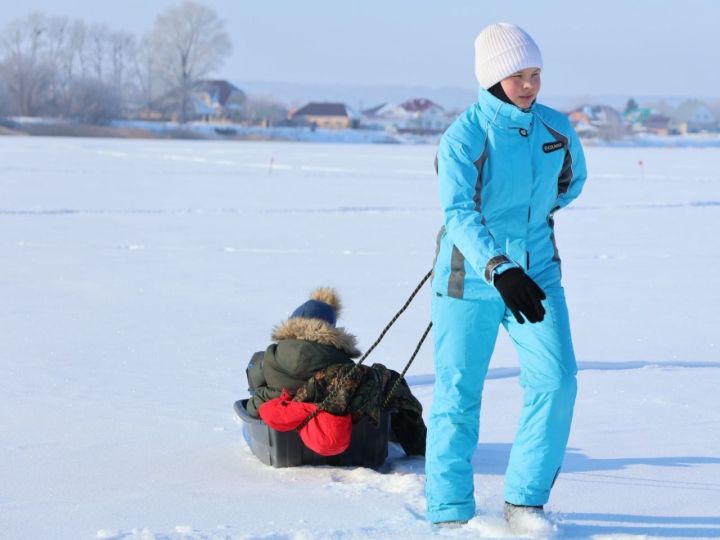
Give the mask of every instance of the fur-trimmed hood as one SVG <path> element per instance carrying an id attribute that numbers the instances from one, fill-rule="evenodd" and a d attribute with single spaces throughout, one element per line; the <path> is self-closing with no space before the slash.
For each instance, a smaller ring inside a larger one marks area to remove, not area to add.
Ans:
<path id="1" fill-rule="evenodd" d="M 272 340 L 277 341 L 291 339 L 304 340 L 334 347 L 348 354 L 352 359 L 361 356 L 361 352 L 357 348 L 357 340 L 355 336 L 347 332 L 344 328 L 338 327 L 334 327 L 325 321 L 318 319 L 314 319 L 299 317 L 295 317 L 287 320 L 275 327 L 272 334 Z"/>

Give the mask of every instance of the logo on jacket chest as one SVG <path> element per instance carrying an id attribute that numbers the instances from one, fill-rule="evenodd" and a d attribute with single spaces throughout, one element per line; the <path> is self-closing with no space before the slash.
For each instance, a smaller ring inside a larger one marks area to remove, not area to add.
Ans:
<path id="1" fill-rule="evenodd" d="M 564 148 L 565 144 L 563 141 L 553 141 L 555 142 L 547 143 L 543 144 L 543 151 L 546 153 L 550 153 L 558 150 Z"/>

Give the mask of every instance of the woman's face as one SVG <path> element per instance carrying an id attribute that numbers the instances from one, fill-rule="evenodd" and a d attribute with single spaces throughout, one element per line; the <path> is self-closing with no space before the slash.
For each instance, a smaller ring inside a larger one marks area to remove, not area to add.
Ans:
<path id="1" fill-rule="evenodd" d="M 518 107 L 522 109 L 526 109 L 530 108 L 539 93 L 541 86 L 540 68 L 526 68 L 502 80 L 501 85 L 509 99 Z"/>

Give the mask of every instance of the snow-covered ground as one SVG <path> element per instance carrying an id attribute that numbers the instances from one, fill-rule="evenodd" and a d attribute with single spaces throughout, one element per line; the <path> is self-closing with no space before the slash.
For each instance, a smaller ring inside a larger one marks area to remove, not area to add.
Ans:
<path id="1" fill-rule="evenodd" d="M 318 285 L 335 285 L 345 301 L 345 325 L 367 348 L 430 267 L 439 223 L 432 146 L 403 146 L 37 138 L 0 138 L 0 537 L 4 539 L 150 539 L 221 538 L 270 540 L 509 537 L 500 517 L 503 473 L 521 402 L 514 351 L 503 336 L 499 342 L 485 389 L 480 442 L 475 458 L 477 516 L 463 529 L 437 532 L 424 521 L 423 460 L 405 458 L 395 446 L 384 469 L 316 468 L 275 469 L 262 465 L 249 451 L 231 403 L 247 394 L 244 370 L 251 353 L 268 345 L 270 331 Z M 580 368 L 578 405 L 565 466 L 548 505 L 558 538 L 697 537 L 720 537 L 720 271 L 720 178 L 718 149 L 588 148 L 590 176 L 584 196 L 557 217 L 557 231 Z M 401 369 L 428 321 L 429 294 L 426 289 L 369 359 Z M 430 405 L 433 373 L 430 343 L 426 344 L 409 373 L 409 381 L 426 408 Z"/>

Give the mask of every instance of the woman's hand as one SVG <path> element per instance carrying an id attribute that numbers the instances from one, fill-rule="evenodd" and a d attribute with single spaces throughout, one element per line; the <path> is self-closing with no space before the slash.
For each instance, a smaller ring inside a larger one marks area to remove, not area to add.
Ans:
<path id="1" fill-rule="evenodd" d="M 515 317 L 518 323 L 524 324 L 523 314 L 530 323 L 542 322 L 545 314 L 545 310 L 541 302 L 546 296 L 542 289 L 520 268 L 511 268 L 494 277 L 494 284 L 504 301 Z"/>

